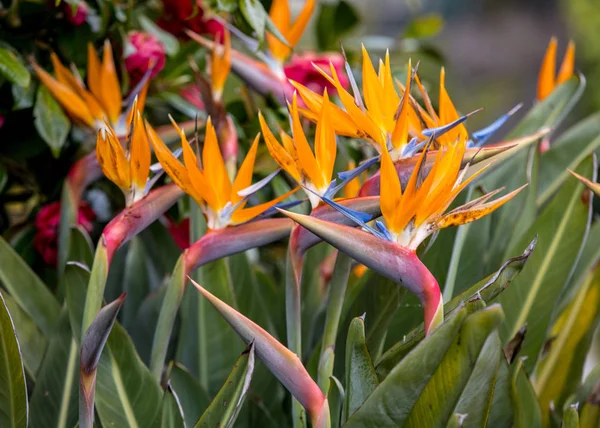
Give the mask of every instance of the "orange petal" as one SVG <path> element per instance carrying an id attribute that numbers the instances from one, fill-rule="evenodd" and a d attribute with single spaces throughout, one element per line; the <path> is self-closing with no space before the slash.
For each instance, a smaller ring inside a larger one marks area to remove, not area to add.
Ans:
<path id="1" fill-rule="evenodd" d="M 295 47 L 305 30 L 307 25 L 311 18 L 315 8 L 316 0 L 306 0 L 304 6 L 302 10 L 296 18 L 296 19 L 289 29 L 286 34 L 286 39 L 291 47 Z"/>
<path id="2" fill-rule="evenodd" d="M 290 196 L 297 191 L 300 187 L 299 186 L 268 202 L 263 203 L 252 207 L 246 208 L 239 208 L 232 214 L 231 219 L 231 224 L 237 225 L 251 220 L 257 216 L 263 213 L 267 210 L 285 199 Z"/>
<path id="3" fill-rule="evenodd" d="M 130 167 L 122 146 L 115 134 L 113 130 L 108 128 L 98 131 L 97 137 L 96 153 L 99 164 L 105 176 L 119 187 L 125 191 L 129 191 L 131 183 L 130 178 Z"/>
<path id="4" fill-rule="evenodd" d="M 387 150 L 383 150 L 381 157 L 381 168 L 380 201 L 382 214 L 390 231 L 395 234 L 401 232 L 401 228 L 396 226 L 395 215 L 402 198 L 401 186 L 398 174 Z"/>
<path id="5" fill-rule="evenodd" d="M 327 89 L 324 90 L 324 103 L 320 119 L 317 123 L 315 138 L 315 153 L 317 162 L 325 183 L 329 183 L 332 179 L 337 149 L 336 138 L 334 130 L 331 123 L 331 103 L 327 93 Z"/>
<path id="6" fill-rule="evenodd" d="M 104 44 L 104 48 L 102 65 L 100 73 L 101 79 L 102 91 L 101 98 L 111 123 L 117 123 L 121 112 L 122 104 L 122 95 L 114 62 L 112 48 L 110 43 L 107 39 Z"/>
<path id="7" fill-rule="evenodd" d="M 242 197 L 238 195 L 238 192 L 248 187 L 252 184 L 252 179 L 258 145 L 260 138 L 260 134 L 257 134 L 247 154 L 238 171 L 232 187 L 230 199 L 231 203 L 234 204 L 240 201 Z"/>
<path id="8" fill-rule="evenodd" d="M 302 177 L 299 170 L 297 169 L 295 160 L 290 155 L 279 143 L 268 127 L 261 113 L 259 111 L 259 120 L 263 136 L 270 154 L 280 167 L 293 177 L 297 183 L 302 183 Z"/>
<path id="9" fill-rule="evenodd" d="M 231 50 L 230 36 L 229 31 L 225 30 L 223 34 L 223 46 L 216 43 L 212 51 L 211 60 L 211 82 L 213 93 L 216 99 L 220 99 L 226 80 L 231 68 L 231 60 L 230 56 Z"/>
<path id="10" fill-rule="evenodd" d="M 88 47 L 87 78 L 87 85 L 90 89 L 93 95 L 99 100 L 103 101 L 103 92 L 101 76 L 101 67 L 100 60 L 94 47 L 92 43 L 88 43 Z M 106 106 L 103 107 L 106 109 Z"/>
<path id="11" fill-rule="evenodd" d="M 280 32 L 283 35 L 287 38 L 286 34 L 290 26 L 291 16 L 288 0 L 272 0 L 269 15 L 274 25 Z M 290 48 L 288 47 L 273 35 L 267 31 L 266 38 L 270 53 L 274 56 L 273 57 L 282 62 L 286 59 L 290 52 Z"/>
<path id="12" fill-rule="evenodd" d="M 94 128 L 94 118 L 84 102 L 72 89 L 56 80 L 48 73 L 34 62 L 32 66 L 41 82 L 46 86 L 51 93 L 71 117 L 85 124 L 91 128 Z"/>
<path id="13" fill-rule="evenodd" d="M 206 125 L 206 130 L 202 158 L 205 178 L 210 181 L 214 190 L 216 201 L 216 205 L 211 207 L 217 212 L 224 207 L 229 200 L 229 196 L 231 193 L 231 184 L 223 157 L 221 153 L 219 144 L 214 127 L 209 116 Z"/>
<path id="14" fill-rule="evenodd" d="M 409 59 L 408 66 L 407 79 L 402 100 L 395 123 L 392 135 L 392 144 L 395 149 L 399 150 L 403 149 L 408 142 L 409 118 L 409 112 L 410 108 L 409 103 L 411 84 L 411 79 L 412 69 L 411 62 Z"/>
<path id="15" fill-rule="evenodd" d="M 153 148 L 155 155 L 165 171 L 177 185 L 179 187 L 189 195 L 193 197 L 198 203 L 202 203 L 202 199 L 192 186 L 191 182 L 185 167 L 181 163 L 173 154 L 162 141 L 153 128 L 146 122 L 146 129 L 148 138 Z M 183 133 L 182 140 L 182 146 L 185 154 L 187 140 Z M 177 128 L 178 132 L 182 135 L 181 129 Z"/>
<path id="16" fill-rule="evenodd" d="M 460 118 L 460 117 L 445 88 L 445 71 L 443 66 L 440 73 L 440 84 L 439 107 L 439 114 L 440 126 L 448 124 Z M 439 141 L 444 143 L 453 142 L 460 137 L 465 138 L 468 136 L 466 128 L 464 124 L 460 124 L 442 136 Z"/>
<path id="17" fill-rule="evenodd" d="M 460 210 L 460 208 L 449 213 L 441 218 L 437 223 L 438 229 L 465 224 L 475 221 L 491 213 L 506 203 L 519 193 L 519 192 L 528 185 L 526 184 L 502 197 L 490 202 L 482 204 L 467 210 Z"/>
<path id="18" fill-rule="evenodd" d="M 570 79 L 574 73 L 575 49 L 575 45 L 573 41 L 570 41 L 569 43 L 558 74 L 556 84 L 559 85 Z"/>
<path id="19" fill-rule="evenodd" d="M 363 94 L 366 107 L 374 121 L 379 125 L 383 120 L 382 106 L 383 107 L 382 87 L 374 68 L 368 53 L 363 44 L 362 49 L 362 78 Z"/>
<path id="20" fill-rule="evenodd" d="M 390 60 L 389 50 L 386 51 L 385 62 L 382 71 L 382 81 L 383 97 L 384 109 L 386 117 L 393 117 L 397 109 L 400 102 L 400 97 L 399 97 L 394 84 Z M 410 78 L 411 70 L 410 61 L 409 64 L 409 80 Z"/>
<path id="21" fill-rule="evenodd" d="M 133 120 L 130 153 L 130 166 L 131 182 L 136 188 L 141 190 L 145 189 L 150 169 L 151 159 L 151 154 L 147 135 L 141 115 L 139 111 L 136 108 Z"/>
<path id="22" fill-rule="evenodd" d="M 322 189 L 329 185 L 325 181 L 315 157 L 303 131 L 298 111 L 297 102 L 297 94 L 294 93 L 291 111 L 293 138 L 294 144 L 296 148 L 299 160 L 302 167 L 303 171 L 308 178 L 317 189 Z"/>
<path id="23" fill-rule="evenodd" d="M 555 37 L 552 37 L 547 49 L 541 66 L 538 79 L 537 96 L 538 100 L 540 101 L 547 97 L 553 90 L 555 86 L 555 69 L 556 57 L 557 41 Z"/>

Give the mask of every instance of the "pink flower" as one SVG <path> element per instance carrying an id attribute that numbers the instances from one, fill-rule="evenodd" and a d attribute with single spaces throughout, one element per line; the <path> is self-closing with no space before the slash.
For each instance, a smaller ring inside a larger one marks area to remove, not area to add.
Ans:
<path id="1" fill-rule="evenodd" d="M 37 232 L 34 238 L 34 247 L 42 257 L 45 263 L 49 265 L 55 266 L 57 262 L 58 240 L 58 233 L 60 221 L 60 213 L 61 205 L 58 201 L 43 206 L 38 212 L 35 219 L 35 225 Z M 96 215 L 89 205 L 82 201 L 78 209 L 77 224 L 81 225 L 86 231 L 91 232 Z"/>
<path id="2" fill-rule="evenodd" d="M 63 1 L 62 5 L 66 20 L 76 27 L 80 26 L 84 24 L 88 15 L 88 6 L 85 1 L 81 1 L 75 4 L 67 1 Z"/>
<path id="3" fill-rule="evenodd" d="M 329 53 L 321 54 L 310 52 L 293 55 L 290 59 L 284 66 L 284 72 L 287 78 L 291 79 L 307 87 L 317 93 L 322 94 L 326 87 L 330 95 L 336 94 L 335 88 L 314 68 L 313 63 L 329 73 L 329 62 L 333 65 L 344 88 L 349 88 L 349 81 L 344 71 L 344 59 L 342 55 L 337 53 Z"/>
<path id="4" fill-rule="evenodd" d="M 163 0 L 163 13 L 157 23 L 161 28 L 178 37 L 184 39 L 188 38 L 184 30 L 188 29 L 196 33 L 202 34 L 221 35 L 224 31 L 223 25 L 215 19 L 207 18 L 204 11 L 201 0 L 196 0 L 196 7 L 194 7 L 193 0 Z"/>
<path id="5" fill-rule="evenodd" d="M 137 84 L 148 70 L 152 68 L 151 77 L 154 77 L 165 66 L 165 50 L 163 44 L 154 36 L 148 33 L 137 31 L 132 31 L 127 35 L 128 43 L 136 50 L 125 57 L 125 66 L 131 81 L 131 85 Z"/>
<path id="6" fill-rule="evenodd" d="M 179 93 L 186 101 L 196 108 L 201 111 L 205 111 L 205 107 L 200 90 L 196 84 L 190 84 L 181 88 Z"/>

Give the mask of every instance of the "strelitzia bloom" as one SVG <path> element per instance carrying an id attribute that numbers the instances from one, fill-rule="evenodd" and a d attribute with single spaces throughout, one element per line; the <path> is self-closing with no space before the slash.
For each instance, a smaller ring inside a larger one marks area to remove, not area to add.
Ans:
<path id="1" fill-rule="evenodd" d="M 271 7 L 269 13 L 271 20 L 288 43 L 289 47 L 272 34 L 267 33 L 266 38 L 270 54 L 277 64 L 281 67 L 290 55 L 293 49 L 299 41 L 313 13 L 316 4 L 316 0 L 306 0 L 302 9 L 296 20 L 292 23 L 289 0 L 272 0 Z"/>
<path id="2" fill-rule="evenodd" d="M 308 189 L 307 194 L 313 208 L 319 205 L 321 196 L 327 195 L 331 188 L 333 172 L 337 149 L 335 134 L 330 122 L 330 111 L 333 106 L 325 91 L 324 98 L 324 107 L 317 125 L 314 146 L 314 153 L 309 144 L 301 124 L 296 93 L 294 93 L 290 111 L 292 127 L 292 138 L 281 129 L 280 134 L 282 145 L 278 142 L 266 123 L 263 116 L 259 112 L 259 120 L 267 147 L 271 155 L 281 168 L 288 172 L 297 183 Z"/>
<path id="3" fill-rule="evenodd" d="M 472 222 L 494 211 L 515 196 L 521 188 L 493 201 L 489 201 L 502 189 L 496 190 L 449 212 L 444 213 L 457 196 L 484 168 L 466 179 L 467 168 L 460 169 L 467 141 L 460 139 L 437 152 L 433 166 L 426 177 L 422 177 L 422 167 L 428 152 L 428 147 L 422 152 L 406 187 L 402 192 L 399 178 L 391 158 L 387 152 L 383 152 L 381 170 L 382 182 L 380 195 L 381 211 L 386 224 L 376 221 L 376 230 L 365 223 L 370 217 L 356 211 L 349 210 L 330 200 L 325 201 L 354 220 L 363 230 L 353 228 L 289 212 L 283 212 L 302 226 L 359 262 L 406 287 L 420 298 L 424 311 L 424 324 L 426 334 L 443 321 L 443 302 L 437 281 L 417 257 L 416 249 L 428 236 L 443 228 Z"/>
<path id="4" fill-rule="evenodd" d="M 231 67 L 231 52 L 230 33 L 226 29 L 223 34 L 223 43 L 222 45 L 215 43 L 211 52 L 210 61 L 210 71 L 212 95 L 215 101 L 221 101 L 224 86 Z M 217 41 L 218 34 L 215 38 L 215 42 Z"/>
<path id="5" fill-rule="evenodd" d="M 174 182 L 197 202 L 206 217 L 209 229 L 221 229 L 231 225 L 236 225 L 244 223 L 263 213 L 293 193 L 295 189 L 268 202 L 251 207 L 246 207 L 247 199 L 257 191 L 264 187 L 275 174 L 271 175 L 252 186 L 252 175 L 260 136 L 256 137 L 233 182 L 230 180 L 211 119 L 209 118 L 206 125 L 206 134 L 201 157 L 195 153 L 181 128 L 172 120 L 173 125 L 177 130 L 180 136 L 183 154 L 183 164 L 179 161 L 154 132 L 148 129 L 148 134 L 156 156 L 164 169 Z"/>
<path id="6" fill-rule="evenodd" d="M 391 68 L 389 53 L 386 53 L 385 60 L 380 60 L 377 72 L 364 45 L 362 51 L 362 96 L 353 76 L 349 73 L 354 95 L 345 90 L 335 67 L 331 63 L 328 72 L 316 66 L 317 70 L 335 87 L 339 95 L 343 108 L 335 106 L 331 109 L 332 121 L 337 134 L 369 140 L 379 152 L 388 146 L 392 151 L 392 158 L 397 159 L 405 156 L 410 142 L 409 136 L 425 140 L 424 130 L 450 124 L 460 118 L 445 88 L 445 72 L 442 67 L 440 78 L 440 88 L 439 111 L 435 111 L 423 86 L 414 72 L 409 60 L 406 82 L 404 85 L 394 79 Z M 300 94 L 307 108 L 302 110 L 303 114 L 314 121 L 318 120 L 323 104 L 323 97 L 298 82 L 290 81 Z M 451 142 L 460 136 L 464 138 L 468 135 L 464 124 L 458 123 L 455 128 L 437 137 L 439 143 Z M 413 77 L 425 101 L 426 109 L 422 108 L 410 94 Z"/>
<path id="7" fill-rule="evenodd" d="M 100 166 L 105 176 L 119 187 L 124 193 L 127 206 L 131 205 L 146 196 L 153 181 L 149 179 L 151 159 L 151 152 L 146 130 L 146 126 L 134 101 L 133 111 L 129 125 L 129 130 L 126 140 L 126 148 L 122 145 L 116 133 L 109 124 L 105 122 L 105 127 L 98 131 L 96 145 L 96 155 Z"/>
<path id="8" fill-rule="evenodd" d="M 87 89 L 80 77 L 62 64 L 55 53 L 50 54 L 55 74 L 54 78 L 36 63 L 31 63 L 40 80 L 48 89 L 71 118 L 76 122 L 91 129 L 96 130 L 103 128 L 105 121 L 109 123 L 120 137 L 126 133 L 126 125 L 128 121 L 127 112 L 122 111 L 123 102 L 111 45 L 107 39 L 104 44 L 104 50 L 101 62 L 92 44 L 88 44 L 87 83 Z M 138 104 L 138 109 L 143 110 L 146 86 L 139 87 Z"/>
<path id="9" fill-rule="evenodd" d="M 539 102 L 547 97 L 553 92 L 555 88 L 571 78 L 574 73 L 575 49 L 575 45 L 573 41 L 569 42 L 561 65 L 557 76 L 555 69 L 556 65 L 557 38 L 552 37 L 545 54 L 539 73 L 537 91 L 537 98 Z"/>

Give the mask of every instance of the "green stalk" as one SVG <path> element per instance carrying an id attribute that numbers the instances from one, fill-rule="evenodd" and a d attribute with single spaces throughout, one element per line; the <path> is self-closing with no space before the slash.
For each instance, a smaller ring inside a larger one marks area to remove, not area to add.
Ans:
<path id="1" fill-rule="evenodd" d="M 109 258 L 105 239 L 102 234 L 96 250 L 89 281 L 82 322 L 82 329 L 81 333 L 82 340 L 85 333 L 95 318 L 101 308 L 109 267 Z"/>
<path id="2" fill-rule="evenodd" d="M 207 391 L 209 390 L 209 359 L 207 347 L 205 343 L 207 335 L 206 316 L 206 304 L 205 299 L 197 299 L 197 317 L 198 348 L 198 373 L 200 385 Z M 195 242 L 201 238 L 207 230 L 205 218 L 199 206 L 190 197 L 190 242 Z M 191 277 L 197 282 L 202 284 L 203 280 L 202 269 L 200 268 L 191 273 Z"/>
<path id="3" fill-rule="evenodd" d="M 324 360 L 329 349 L 334 350 L 345 294 L 352 262 L 351 258 L 342 252 L 338 252 L 336 259 L 333 275 L 329 287 L 329 299 L 327 304 L 325 325 L 321 348 L 321 360 Z M 318 383 L 323 393 L 327 395 L 329 388 L 329 379 L 333 372 L 333 364 L 324 366 L 328 368 L 319 372 Z"/>
<path id="4" fill-rule="evenodd" d="M 294 256 L 291 244 L 288 248 L 288 255 L 286 263 L 286 318 L 287 348 L 301 359 L 301 343 L 302 339 L 301 320 L 301 291 L 300 284 L 303 259 L 297 267 L 294 266 Z M 306 417 L 305 410 L 301 404 L 294 398 L 292 398 L 292 419 L 294 428 L 301 428 L 306 427 Z M 292 230 L 292 236 L 297 228 L 297 226 Z"/>
<path id="5" fill-rule="evenodd" d="M 150 371 L 157 381 L 160 382 L 162 376 L 163 368 L 173 327 L 175 320 L 185 289 L 185 285 L 187 281 L 186 274 L 185 252 L 179 258 L 169 281 L 160 311 L 152 344 L 150 363 Z"/>

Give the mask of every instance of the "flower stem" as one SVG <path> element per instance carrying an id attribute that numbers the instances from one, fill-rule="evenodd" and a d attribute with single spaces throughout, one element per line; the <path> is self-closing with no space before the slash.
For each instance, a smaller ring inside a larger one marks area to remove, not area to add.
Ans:
<path id="1" fill-rule="evenodd" d="M 198 352 L 198 371 L 199 383 L 205 390 L 209 390 L 208 352 L 206 341 L 207 336 L 206 321 L 206 304 L 205 299 L 197 299 L 197 312 Z M 190 200 L 190 225 L 190 242 L 195 242 L 201 238 L 207 230 L 204 216 L 199 206 L 194 201 Z M 202 285 L 203 282 L 202 269 L 197 269 L 190 275 L 194 280 Z"/>
<path id="2" fill-rule="evenodd" d="M 336 259 L 333 275 L 329 287 L 329 299 L 327 304 L 325 326 L 321 347 L 321 358 L 326 353 L 328 348 L 335 349 L 335 343 L 346 290 L 352 259 L 342 252 L 338 252 Z M 319 372 L 319 376 L 318 383 L 323 393 L 327 394 L 329 387 L 329 378 L 333 372 L 323 373 Z"/>

